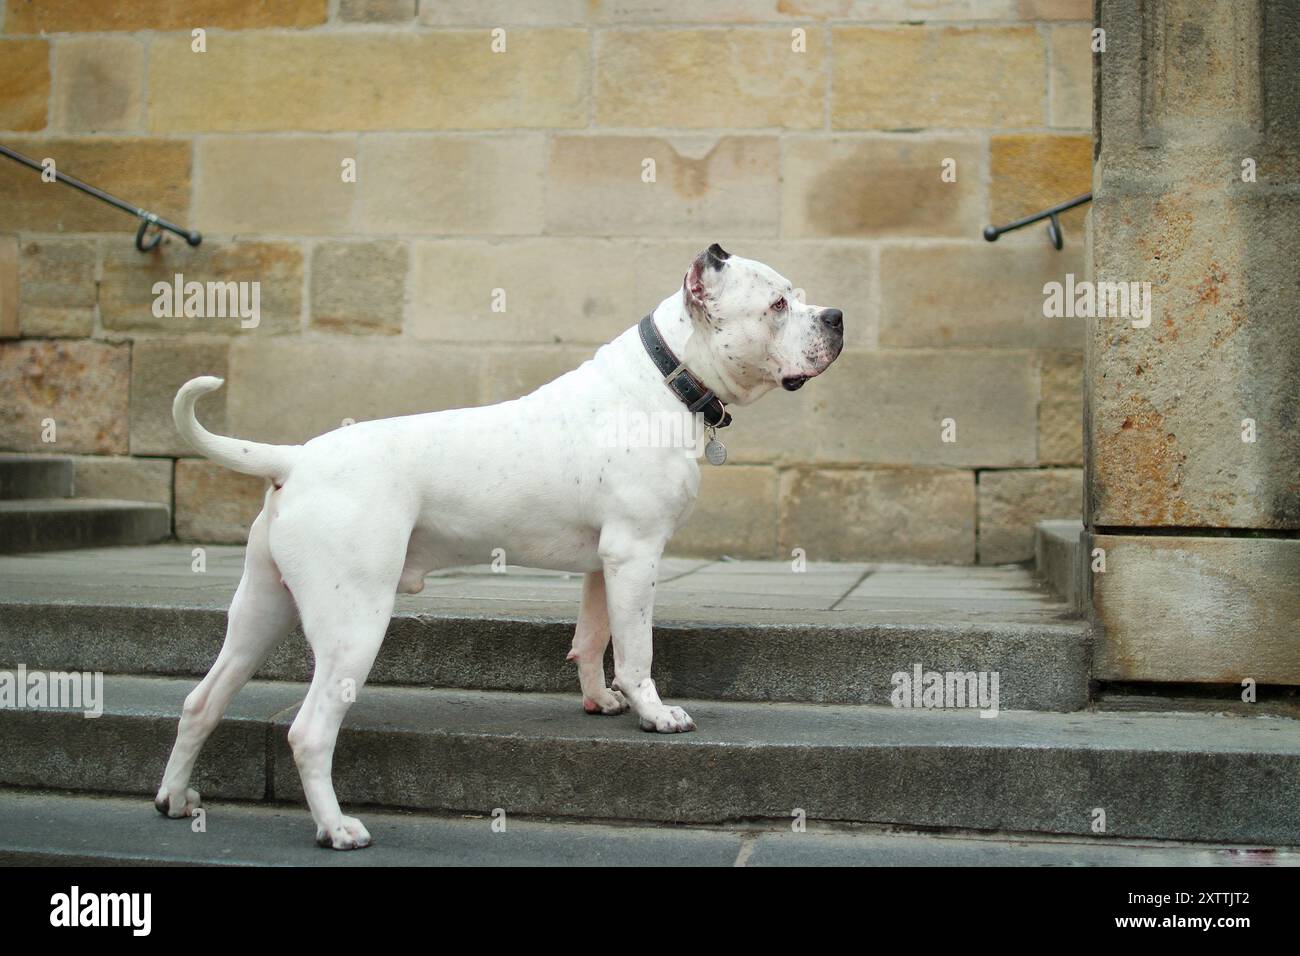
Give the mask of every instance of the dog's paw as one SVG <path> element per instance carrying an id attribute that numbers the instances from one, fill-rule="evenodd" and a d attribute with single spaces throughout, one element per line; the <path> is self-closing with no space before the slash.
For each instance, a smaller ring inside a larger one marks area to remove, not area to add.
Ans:
<path id="1" fill-rule="evenodd" d="M 606 689 L 595 699 L 583 697 L 583 707 L 586 713 L 593 715 L 620 715 L 629 709 L 630 704 L 621 692 L 617 690 Z"/>
<path id="2" fill-rule="evenodd" d="M 640 717 L 640 729 L 650 732 L 665 733 L 683 733 L 696 730 L 696 724 L 682 708 L 665 706 L 651 715 Z"/>
<path id="3" fill-rule="evenodd" d="M 318 826 L 316 840 L 318 846 L 340 850 L 360 849 L 370 845 L 371 837 L 364 825 L 356 818 L 344 816 L 337 825 L 329 828 Z"/>
<path id="4" fill-rule="evenodd" d="M 187 789 L 182 793 L 169 794 L 161 790 L 156 797 L 154 804 L 159 813 L 170 818 L 180 818 L 192 816 L 194 811 L 202 806 L 200 794 L 192 789 Z"/>

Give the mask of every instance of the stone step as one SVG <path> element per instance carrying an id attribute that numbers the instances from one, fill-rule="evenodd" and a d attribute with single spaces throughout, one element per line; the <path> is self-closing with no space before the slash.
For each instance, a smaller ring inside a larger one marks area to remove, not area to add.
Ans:
<path id="1" fill-rule="evenodd" d="M 107 499 L 28 498 L 0 501 L 0 553 L 18 553 L 112 546 L 145 544 L 162 540 L 171 535 L 169 509 L 165 505 L 144 502 Z"/>
<path id="2" fill-rule="evenodd" d="M 722 700 L 889 704 L 895 673 L 913 674 L 918 662 L 925 670 L 997 673 L 999 706 L 1006 709 L 1070 711 L 1087 704 L 1087 631 L 1084 622 L 1022 623 L 901 622 L 771 623 L 754 614 L 704 620 L 677 619 L 666 613 L 655 622 L 654 673 L 662 695 Z M 211 666 L 225 637 L 226 611 L 178 601 L 169 606 L 5 600 L 0 591 L 0 665 L 36 669 L 167 676 L 203 676 Z M 518 607 L 495 615 L 452 607 L 435 613 L 398 611 L 370 675 L 371 684 L 578 694 L 576 666 L 566 660 L 574 632 L 573 620 Z M 309 681 L 313 660 L 300 631 L 282 643 L 258 672 L 263 679 Z M 605 661 L 612 681 L 612 657 Z"/>
<path id="3" fill-rule="evenodd" d="M 507 816 L 505 830 L 493 830 L 491 817 L 371 812 L 364 819 L 375 843 L 363 852 L 336 853 L 313 846 L 313 827 L 301 806 L 228 802 L 210 807 L 203 832 L 193 832 L 191 822 L 162 820 L 147 798 L 42 791 L 0 790 L 0 866 L 38 865 L 385 866 L 493 865 L 498 866 L 847 866 L 1299 866 L 1300 853 L 1286 850 L 1097 838 L 1047 838 L 1042 836 L 916 833 L 810 823 L 803 833 L 783 821 L 710 828 L 563 821 Z"/>
<path id="4" fill-rule="evenodd" d="M 696 733 L 673 736 L 645 734 L 631 715 L 607 718 L 584 715 L 573 695 L 366 687 L 349 714 L 335 753 L 334 776 L 342 803 L 489 815 L 495 807 L 518 815 L 686 823 L 789 819 L 800 808 L 810 820 L 1091 836 L 1101 810 L 1108 836 L 1290 846 L 1300 844 L 1294 796 L 1300 789 L 1300 723 L 1280 718 L 1241 719 L 1192 715 L 1005 713 L 986 719 L 971 711 L 929 711 L 853 706 L 681 701 L 700 725 Z M 154 792 L 174 738 L 177 713 L 193 682 L 166 678 L 107 677 L 102 715 L 89 720 L 80 710 L 0 710 L 0 785 L 149 795 Z M 210 800 L 301 800 L 300 782 L 285 736 L 305 687 L 289 683 L 259 681 L 246 687 L 208 743 L 193 783 Z"/>
<path id="5" fill-rule="evenodd" d="M 807 573 L 793 574 L 787 562 L 712 562 L 667 558 L 657 588 L 655 675 L 664 694 L 691 698 L 887 704 L 897 672 L 910 674 L 919 663 L 925 670 L 998 673 L 1000 707 L 1068 711 L 1086 706 L 1089 653 L 1088 629 L 1022 569 L 809 564 Z M 0 557 L 0 665 L 165 676 L 205 674 L 224 639 L 225 616 L 242 570 L 241 548 L 166 544 Z M 576 666 L 567 662 L 582 583 L 581 576 L 512 568 L 505 575 L 471 567 L 432 575 L 419 595 L 402 595 L 371 677 L 372 683 L 577 694 Z M 307 680 L 311 671 L 306 643 L 299 634 L 283 642 L 259 672 L 266 679 Z"/>
<path id="6" fill-rule="evenodd" d="M 59 498 L 66 498 L 72 496 L 74 467 L 72 459 L 64 458 L 7 454 L 0 454 L 0 500 Z"/>
<path id="7" fill-rule="evenodd" d="M 1035 527 L 1035 568 L 1039 577 L 1074 610 L 1081 611 L 1086 597 L 1087 575 L 1090 571 L 1087 563 L 1081 556 L 1082 521 L 1076 520 L 1051 520 L 1038 522 Z"/>

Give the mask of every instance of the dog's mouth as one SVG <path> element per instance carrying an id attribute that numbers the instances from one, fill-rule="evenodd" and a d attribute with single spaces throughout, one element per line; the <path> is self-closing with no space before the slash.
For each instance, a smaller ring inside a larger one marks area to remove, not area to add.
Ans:
<path id="1" fill-rule="evenodd" d="M 825 372 L 839 355 L 843 348 L 842 340 L 834 342 L 828 349 L 824 344 L 804 354 L 802 362 L 792 364 L 795 369 L 804 368 L 810 371 L 783 376 L 779 380 L 781 386 L 785 391 L 793 392 L 798 390 L 811 379 Z"/>

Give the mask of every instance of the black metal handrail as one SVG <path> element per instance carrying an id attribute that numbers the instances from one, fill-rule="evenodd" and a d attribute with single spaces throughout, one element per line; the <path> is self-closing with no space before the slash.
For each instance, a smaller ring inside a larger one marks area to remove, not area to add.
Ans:
<path id="1" fill-rule="evenodd" d="M 1092 201 L 1093 193 L 1089 192 L 1003 226 L 988 225 L 983 231 L 984 238 L 991 243 L 1004 233 L 1016 230 L 1045 218 L 1050 219 L 1047 230 L 1048 237 L 1055 249 L 1059 250 L 1063 249 L 1063 237 L 1058 216 L 1068 210 Z"/>
<path id="2" fill-rule="evenodd" d="M 135 245 L 142 252 L 147 252 L 155 248 L 163 238 L 161 231 L 155 233 L 150 241 L 145 241 L 146 231 L 152 225 L 180 236 L 191 246 L 198 246 L 202 239 L 200 232 L 188 230 L 141 208 L 137 207 L 65 173 L 59 171 L 56 164 L 53 170 L 55 179 L 134 216 L 142 220 L 136 234 Z M 42 164 L 7 147 L 0 145 L 0 154 L 44 174 L 47 168 Z"/>

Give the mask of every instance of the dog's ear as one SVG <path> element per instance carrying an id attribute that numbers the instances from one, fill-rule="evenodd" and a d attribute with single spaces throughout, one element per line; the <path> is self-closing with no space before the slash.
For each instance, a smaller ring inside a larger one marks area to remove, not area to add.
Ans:
<path id="1" fill-rule="evenodd" d="M 711 289 L 716 285 L 718 274 L 725 266 L 730 255 L 715 242 L 695 257 L 684 281 L 684 288 L 689 305 L 706 311 Z"/>

